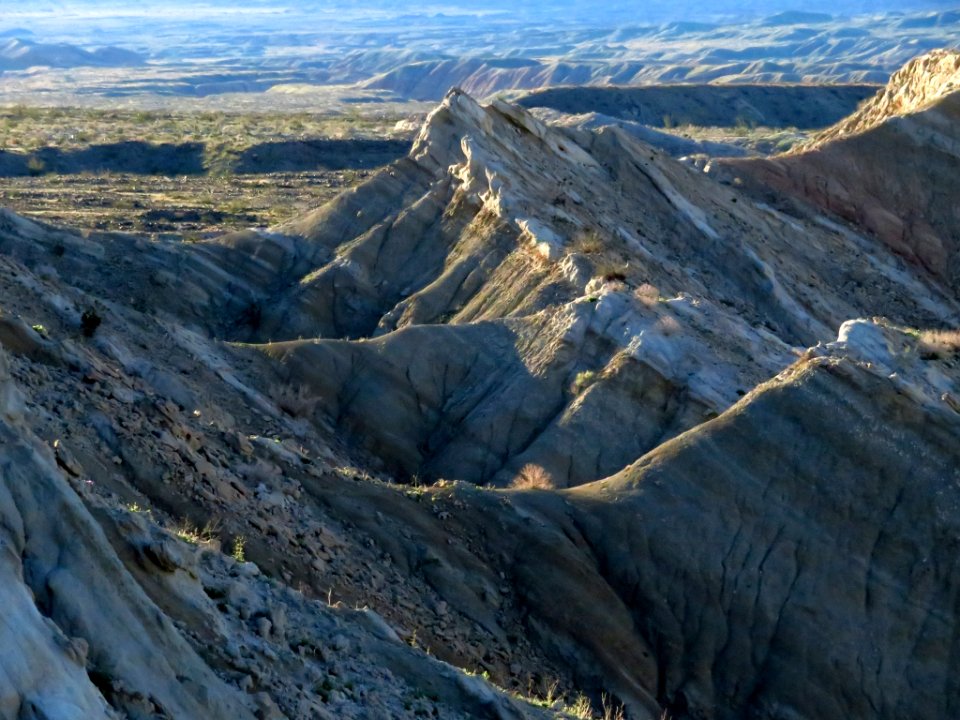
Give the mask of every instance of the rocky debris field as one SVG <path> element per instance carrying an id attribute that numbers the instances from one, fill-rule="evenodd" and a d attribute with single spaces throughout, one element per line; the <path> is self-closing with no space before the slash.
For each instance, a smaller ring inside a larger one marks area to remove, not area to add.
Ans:
<path id="1" fill-rule="evenodd" d="M 503 100 L 484 106 L 456 89 L 429 116 L 409 153 L 318 209 L 265 230 L 245 230 L 202 241 L 64 229 L 3 211 L 0 217 L 0 590 L 7 616 L 0 626 L 0 718 L 348 718 L 397 717 L 775 719 L 954 717 L 960 712 L 956 618 L 960 571 L 958 299 L 950 277 L 861 219 L 788 188 L 752 180 L 780 158 L 731 162 L 705 174 L 617 128 L 553 127 Z M 888 126 L 911 127 L 930 113 L 925 100 L 850 132 L 827 131 L 814 153 L 826 154 Z M 895 149 L 916 173 L 946 146 L 918 141 Z M 957 98 L 950 85 L 929 76 L 935 109 Z M 916 75 L 940 73 L 946 62 L 939 53 L 917 63 Z M 956 248 L 940 235 L 945 267 L 951 268 Z M 945 184 L 957 173 L 936 160 Z"/>

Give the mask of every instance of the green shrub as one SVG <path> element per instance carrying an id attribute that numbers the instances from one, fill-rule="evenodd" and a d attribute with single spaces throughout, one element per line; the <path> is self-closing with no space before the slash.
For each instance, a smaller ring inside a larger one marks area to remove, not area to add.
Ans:
<path id="1" fill-rule="evenodd" d="M 578 396 L 584 392 L 588 388 L 597 381 L 598 375 L 595 371 L 587 370 L 578 373 L 575 378 L 571 386 L 571 391 L 573 395 Z"/>

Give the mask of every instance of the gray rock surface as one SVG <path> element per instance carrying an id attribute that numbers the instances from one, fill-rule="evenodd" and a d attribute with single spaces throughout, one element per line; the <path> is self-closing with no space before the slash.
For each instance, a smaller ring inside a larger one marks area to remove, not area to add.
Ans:
<path id="1" fill-rule="evenodd" d="M 5 631 L 8 636 L 2 661 L 7 682 L 2 689 L 4 717 L 112 717 L 100 692 L 106 692 L 113 706 L 126 712 L 166 713 L 175 716 L 252 717 L 239 698 L 219 681 L 131 579 L 113 553 L 103 533 L 57 469 L 51 453 L 26 431 L 4 357 L 0 362 L 0 382 L 4 387 L 2 438 L 2 516 L 4 557 Z M 87 672 L 97 676 L 96 687 Z"/>

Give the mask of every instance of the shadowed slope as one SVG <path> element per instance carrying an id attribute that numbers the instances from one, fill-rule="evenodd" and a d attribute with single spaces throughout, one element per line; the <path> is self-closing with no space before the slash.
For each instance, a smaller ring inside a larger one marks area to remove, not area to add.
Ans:
<path id="1" fill-rule="evenodd" d="M 598 113 L 655 127 L 685 125 L 727 127 L 748 124 L 805 129 L 822 128 L 837 122 L 854 111 L 858 103 L 872 96 L 877 88 L 871 85 L 672 85 L 659 85 L 648 87 L 572 87 L 550 88 L 532 92 L 518 99 L 518 104 L 526 108 L 543 107 L 569 114 Z"/>
<path id="2" fill-rule="evenodd" d="M 635 614 L 645 640 L 658 650 L 658 688 L 677 710 L 714 717 L 947 717 L 957 713 L 957 607 L 960 573 L 955 554 L 960 506 L 956 485 L 958 415 L 944 403 L 919 407 L 904 389 L 850 361 L 828 358 L 812 361 L 762 389 L 715 422 L 662 447 L 616 477 L 573 495 L 591 516 L 583 529 L 608 579 Z"/>
<path id="3" fill-rule="evenodd" d="M 956 367 L 919 357 L 915 337 L 863 321 L 845 326 L 841 342 L 815 352 L 717 418 L 666 443 L 612 478 L 558 494 L 547 491 L 491 493 L 459 485 L 428 491 L 428 506 L 441 521 L 416 520 L 419 510 L 364 492 L 364 500 L 327 498 L 400 558 L 404 545 L 387 536 L 392 525 L 370 517 L 371 507 L 413 532 L 407 540 L 437 549 L 428 577 L 452 606 L 475 607 L 485 582 L 496 583 L 498 570 L 511 584 L 505 601 L 522 604 L 532 636 L 573 667 L 585 687 L 607 687 L 628 703 L 634 717 L 657 717 L 659 705 L 678 718 L 754 718 L 948 717 L 957 711 L 957 604 L 960 593 L 960 570 L 955 553 L 960 522 L 960 498 L 956 486 L 958 414 L 938 393 L 956 383 Z M 471 569 L 470 582 L 455 579 L 466 560 L 441 540 L 450 532 L 474 549 L 484 568 Z M 497 604 L 480 603 L 478 622 L 495 622 Z"/>

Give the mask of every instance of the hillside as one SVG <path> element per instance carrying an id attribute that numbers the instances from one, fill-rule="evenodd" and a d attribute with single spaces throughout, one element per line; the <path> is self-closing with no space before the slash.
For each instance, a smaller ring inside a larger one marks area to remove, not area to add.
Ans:
<path id="1" fill-rule="evenodd" d="M 430 113 L 409 153 L 319 208 L 282 224 L 195 242 L 58 228 L 2 211 L 0 222 L 0 572 L 9 620 L 1 629 L 0 662 L 0 717 L 287 718 L 584 718 L 623 711 L 629 718 L 804 719 L 951 717 L 957 713 L 956 606 L 958 374 L 956 335 L 930 331 L 960 326 L 957 291 L 863 230 L 817 205 L 758 200 L 748 183 L 721 184 L 618 128 L 550 127 L 523 108 L 499 100 L 485 106 L 455 89 Z M 934 142 L 917 145 L 909 167 L 947 188 L 957 173 Z M 858 137 L 941 110 L 949 92 L 904 121 L 884 120 Z M 725 166 L 742 174 L 805 155 Z"/>
<path id="2" fill-rule="evenodd" d="M 848 318 L 874 312 L 921 326 L 947 322 L 956 312 L 929 288 L 920 301 L 913 286 L 902 288 L 899 263 L 814 222 L 800 223 L 754 205 L 612 128 L 593 135 L 563 135 L 511 106 L 495 103 L 485 110 L 461 93 L 453 93 L 431 117 L 408 159 L 315 214 L 280 230 L 280 236 L 240 235 L 201 249 L 238 272 L 271 278 L 269 293 L 253 295 L 257 323 L 236 326 L 236 339 L 272 342 L 269 353 L 282 356 L 292 385 L 307 384 L 325 407 L 395 471 L 411 476 L 505 483 L 527 462 L 545 466 L 562 486 L 604 477 L 672 435 L 726 409 L 741 394 L 787 364 L 792 348 L 815 344 Z M 603 431 L 609 442 L 596 446 L 591 428 L 613 413 L 624 419 Z M 838 261 L 811 284 L 807 269 L 827 252 Z M 596 380 L 581 392 L 569 390 L 581 372 Z M 346 343 L 326 340 L 372 337 L 375 343 Z M 917 316 L 917 303 L 941 315 Z M 840 289 L 861 286 L 862 300 Z M 384 392 L 390 393 L 389 413 L 382 411 Z M 430 362 L 422 363 L 422 347 L 430 348 Z M 260 257 L 255 266 L 242 259 L 255 253 Z"/>
<path id="3" fill-rule="evenodd" d="M 732 175 L 798 198 L 862 226 L 902 256 L 923 267 L 956 292 L 960 284 L 957 262 L 960 237 L 957 233 L 958 208 L 950 189 L 955 183 L 959 141 L 957 122 L 960 117 L 960 53 L 941 50 L 915 59 L 892 77 L 889 85 L 851 117 L 824 131 L 810 144 L 788 154 L 767 160 L 731 161 L 725 166 Z"/>
<path id="4" fill-rule="evenodd" d="M 650 87 L 552 88 L 532 92 L 518 99 L 518 104 L 527 108 L 547 108 L 569 114 L 595 112 L 653 127 L 684 125 L 730 127 L 740 124 L 805 129 L 819 129 L 832 125 L 853 113 L 861 102 L 873 96 L 878 88 L 868 85 L 740 85 L 732 86 L 710 85 L 659 85 Z"/>
<path id="5" fill-rule="evenodd" d="M 117 47 L 101 47 L 91 51 L 65 43 L 56 44 L 35 42 L 27 39 L 12 38 L 0 43 L 0 71 L 23 70 L 36 67 L 69 68 L 86 66 L 99 67 L 132 67 L 144 64 L 145 59 L 137 53 Z"/>

